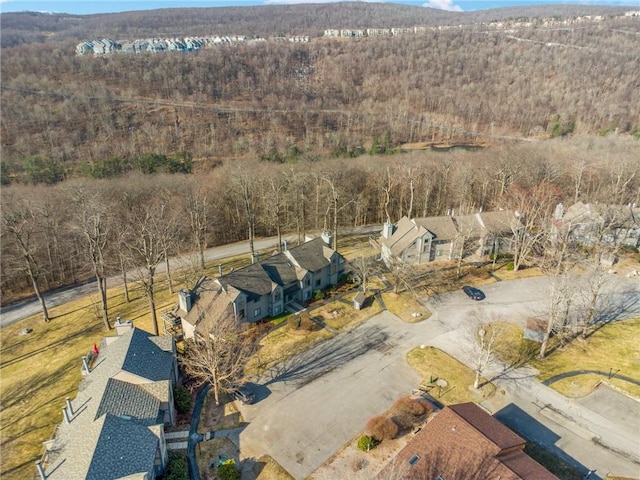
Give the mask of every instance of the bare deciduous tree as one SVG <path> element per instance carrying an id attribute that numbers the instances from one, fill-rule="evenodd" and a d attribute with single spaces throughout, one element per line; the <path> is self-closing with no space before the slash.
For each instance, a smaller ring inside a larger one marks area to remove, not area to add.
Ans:
<path id="1" fill-rule="evenodd" d="M 155 303 L 155 277 L 157 266 L 164 260 L 166 250 L 162 247 L 166 243 L 165 239 L 169 238 L 173 235 L 171 223 L 169 217 L 168 205 L 163 201 L 159 200 L 146 203 L 133 212 L 130 220 L 129 233 L 125 242 L 132 255 L 132 262 L 140 267 L 139 279 L 143 285 L 148 298 L 154 335 L 158 335 L 159 331 Z"/>
<path id="2" fill-rule="evenodd" d="M 536 246 L 541 244 L 549 232 L 550 220 L 553 209 L 559 200 L 559 191 L 553 184 L 542 183 L 530 188 L 524 188 L 518 185 L 511 186 L 505 200 L 506 206 L 515 212 L 519 222 L 512 224 L 513 242 L 513 255 L 514 271 L 519 270 L 523 263 L 534 250 Z"/>
<path id="3" fill-rule="evenodd" d="M 473 388 L 478 389 L 480 384 L 480 379 L 487 369 L 494 361 L 494 355 L 496 348 L 504 339 L 504 328 L 499 317 L 493 313 L 489 313 L 481 309 L 477 309 L 471 313 L 470 318 L 471 321 L 466 324 L 466 334 L 472 358 L 474 371 L 475 374 Z"/>
<path id="4" fill-rule="evenodd" d="M 195 339 L 189 340 L 184 354 L 180 360 L 187 374 L 199 384 L 209 383 L 213 388 L 216 404 L 220 405 L 220 392 L 229 391 L 231 384 L 241 379 L 244 367 L 248 358 L 254 350 L 254 344 L 246 333 L 242 333 L 239 325 L 230 308 L 220 316 L 208 322 L 209 330 L 206 337 L 196 334 Z M 207 315 L 206 311 L 200 310 L 199 315 Z"/>
<path id="5" fill-rule="evenodd" d="M 42 242 L 37 239 L 40 234 L 41 227 L 38 222 L 37 209 L 24 199 L 11 198 L 2 205 L 2 237 L 10 237 L 15 243 L 21 257 L 20 268 L 30 279 L 34 291 L 40 303 L 44 322 L 49 322 L 50 318 L 46 304 L 40 288 L 39 279 L 43 274 L 47 264 L 39 257 L 38 249 L 42 247 Z"/>
<path id="6" fill-rule="evenodd" d="M 111 329 L 108 315 L 107 294 L 107 268 L 106 255 L 110 244 L 113 224 L 111 217 L 112 205 L 110 205 L 107 197 L 98 189 L 90 189 L 83 185 L 78 185 L 71 190 L 74 217 L 73 221 L 75 228 L 79 234 L 85 255 L 91 265 L 95 277 L 101 304 L 101 315 L 106 331 Z"/>

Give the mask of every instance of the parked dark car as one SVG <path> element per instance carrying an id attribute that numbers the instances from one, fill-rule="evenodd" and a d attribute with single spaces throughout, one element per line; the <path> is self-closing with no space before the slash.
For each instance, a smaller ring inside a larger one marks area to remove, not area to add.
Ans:
<path id="1" fill-rule="evenodd" d="M 243 404 L 251 404 L 255 401 L 255 396 L 251 389 L 245 385 L 233 385 L 230 393 L 232 394 L 235 399 L 239 401 Z"/>
<path id="2" fill-rule="evenodd" d="M 463 286 L 462 289 L 466 295 L 472 299 L 477 301 L 482 300 L 485 298 L 485 294 L 480 290 L 474 287 L 468 286 Z"/>

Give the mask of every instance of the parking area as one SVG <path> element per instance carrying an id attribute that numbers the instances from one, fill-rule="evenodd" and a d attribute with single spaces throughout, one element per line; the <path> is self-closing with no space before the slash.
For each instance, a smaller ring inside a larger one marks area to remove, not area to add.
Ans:
<path id="1" fill-rule="evenodd" d="M 411 332 L 413 325 L 404 323 L 388 312 L 383 312 L 354 330 L 330 339 L 274 369 L 258 381 L 256 404 L 241 406 L 242 415 L 248 424 L 240 435 L 240 447 L 242 458 L 268 453 L 296 479 L 303 479 L 310 475 L 346 443 L 361 431 L 369 418 L 387 409 L 398 397 L 409 394 L 422 378 L 405 363 L 405 354 L 416 345 Z"/>

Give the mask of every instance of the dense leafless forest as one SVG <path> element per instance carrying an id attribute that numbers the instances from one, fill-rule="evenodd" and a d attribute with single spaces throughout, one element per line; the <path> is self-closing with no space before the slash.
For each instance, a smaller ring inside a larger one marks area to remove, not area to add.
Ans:
<path id="1" fill-rule="evenodd" d="M 404 215 L 415 216 L 444 215 L 450 208 L 460 213 L 503 208 L 544 210 L 550 216 L 558 200 L 570 204 L 578 200 L 622 204 L 640 201 L 640 176 L 638 172 L 637 139 L 619 136 L 603 137 L 578 136 L 476 151 L 424 152 L 310 162 L 302 160 L 294 164 L 277 164 L 256 160 L 236 160 L 205 174 L 145 175 L 138 173 L 106 180 L 76 179 L 50 186 L 14 186 L 2 189 L 2 296 L 6 301 L 29 289 L 34 278 L 42 290 L 96 276 L 95 267 L 103 268 L 99 275 L 114 274 L 154 260 L 158 264 L 165 256 L 187 252 L 201 252 L 203 248 L 248 238 L 294 232 L 301 240 L 306 233 L 333 228 L 336 211 L 339 231 L 367 224 L 382 224 L 388 214 L 394 222 Z M 201 267 L 200 255 L 194 255 L 194 268 Z M 152 250 L 140 253 L 143 246 L 152 244 Z"/>
<path id="2" fill-rule="evenodd" d="M 542 7 L 461 14 L 387 4 L 352 3 L 224 9 L 194 9 L 91 16 L 2 14 L 1 178 L 2 182 L 2 297 L 4 303 L 34 289 L 46 289 L 159 261 L 169 255 L 261 235 L 297 232 L 364 225 L 408 215 L 420 216 L 519 206 L 518 199 L 539 198 L 552 207 L 554 201 L 640 202 L 638 164 L 640 112 L 640 20 L 603 7 Z M 199 52 L 75 57 L 76 42 L 106 36 L 120 39 L 140 36 L 230 34 L 272 35 L 305 34 L 314 36 L 309 44 L 269 41 L 259 45 L 211 48 Z M 325 28 L 417 25 L 464 25 L 417 35 L 354 40 L 318 38 Z M 490 30 L 481 22 L 555 16 L 556 25 Z M 603 14 L 601 22 L 557 23 L 584 14 Z M 434 151 L 431 147 L 470 146 L 475 150 Z M 140 251 L 149 235 L 157 240 L 152 251 Z"/>

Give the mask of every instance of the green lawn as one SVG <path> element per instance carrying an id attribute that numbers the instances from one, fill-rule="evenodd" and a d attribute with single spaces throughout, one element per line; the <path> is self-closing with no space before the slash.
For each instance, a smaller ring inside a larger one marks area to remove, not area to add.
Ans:
<path id="1" fill-rule="evenodd" d="M 107 333 L 101 319 L 96 316 L 97 295 L 91 295 L 49 310 L 52 320 L 45 325 L 39 314 L 2 328 L 0 344 L 0 377 L 2 392 L 0 403 L 0 446 L 2 453 L 0 476 L 3 480 L 33 478 L 35 471 L 34 463 L 42 454 L 42 442 L 50 438 L 56 425 L 62 421 L 61 409 L 67 396 L 74 399 L 81 377 L 81 357 Z M 132 286 L 130 303 L 124 302 L 121 287 L 109 290 L 110 319 L 119 316 L 124 320 L 133 320 L 136 327 L 151 331 L 151 323 L 147 300 L 141 288 Z M 156 302 L 159 311 L 167 308 L 175 302 L 175 295 L 170 295 L 165 283 L 160 278 Z M 34 330 L 29 335 L 19 335 L 25 327 Z"/>

